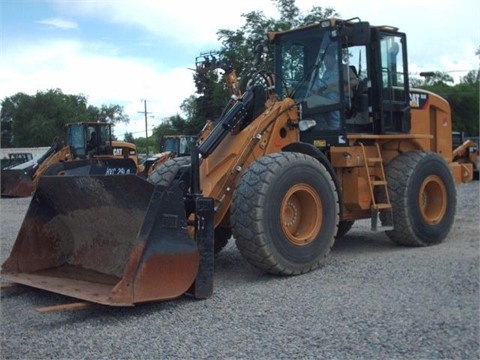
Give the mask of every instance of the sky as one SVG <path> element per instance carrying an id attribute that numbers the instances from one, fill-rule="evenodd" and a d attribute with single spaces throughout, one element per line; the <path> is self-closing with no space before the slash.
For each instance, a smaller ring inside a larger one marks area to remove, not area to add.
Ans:
<path id="1" fill-rule="evenodd" d="M 266 16 L 278 19 L 279 14 L 272 0 L 245 0 L 233 2 L 218 0 L 178 0 L 174 1 L 156 0 L 0 0 L 0 100 L 20 92 L 33 95 L 40 91 L 59 88 L 64 94 L 86 95 L 89 105 L 97 106 L 115 104 L 121 105 L 130 119 L 129 124 L 116 124 L 115 135 L 121 140 L 126 132 L 132 132 L 134 137 L 145 137 L 146 130 L 144 113 L 146 100 L 148 114 L 147 129 L 149 137 L 152 129 L 171 115 L 183 115 L 179 107 L 182 101 L 195 93 L 192 68 L 201 52 L 221 49 L 216 33 L 220 29 L 236 30 L 246 23 L 241 15 L 254 11 L 263 11 Z M 448 72 L 456 81 L 468 71 L 479 69 L 479 57 L 474 54 L 480 43 L 480 5 L 478 0 L 362 0 L 296 0 L 296 4 L 304 15 L 314 6 L 333 7 L 345 19 L 356 17 L 373 25 L 390 25 L 407 34 L 409 70 L 412 75 L 425 71 Z"/>

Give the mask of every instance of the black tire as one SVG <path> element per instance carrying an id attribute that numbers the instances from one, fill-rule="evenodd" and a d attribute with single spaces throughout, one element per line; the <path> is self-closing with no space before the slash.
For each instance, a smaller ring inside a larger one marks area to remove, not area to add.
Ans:
<path id="1" fill-rule="evenodd" d="M 336 237 L 337 239 L 343 237 L 352 227 L 354 223 L 354 221 L 348 221 L 344 220 L 339 222 L 338 229 Z"/>
<path id="2" fill-rule="evenodd" d="M 252 163 L 243 174 L 234 193 L 231 210 L 232 229 L 237 248 L 249 263 L 262 270 L 273 274 L 294 275 L 311 271 L 322 265 L 334 243 L 339 217 L 339 209 L 338 194 L 332 177 L 321 163 L 312 157 L 304 154 L 287 152 L 267 155 Z"/>
<path id="3" fill-rule="evenodd" d="M 159 185 L 166 186 L 170 185 L 174 179 L 179 169 L 183 166 L 190 165 L 191 161 L 189 155 L 184 157 L 178 157 L 168 160 L 153 171 L 148 178 L 149 182 L 155 185 Z M 227 227 L 218 226 L 220 227 L 215 228 L 214 239 L 214 255 L 218 254 L 227 244 L 232 234 L 231 229 Z"/>
<path id="4" fill-rule="evenodd" d="M 400 155 L 392 160 L 386 168 L 386 173 L 393 214 L 393 230 L 386 232 L 389 238 L 397 244 L 408 246 L 427 246 L 440 243 L 448 235 L 454 220 L 456 209 L 456 189 L 452 173 L 446 161 L 436 153 L 420 151 L 413 151 Z"/>
<path id="5" fill-rule="evenodd" d="M 174 179 L 179 169 L 183 166 L 190 165 L 191 160 L 189 156 L 184 157 L 178 157 L 168 160 L 156 169 L 148 176 L 147 180 L 151 183 L 155 185 L 159 185 L 166 186 L 170 185 Z"/>
<path id="6" fill-rule="evenodd" d="M 43 175 L 50 176 L 62 176 L 64 175 L 66 170 L 65 163 L 63 162 L 59 162 L 48 167 L 45 171 Z"/>

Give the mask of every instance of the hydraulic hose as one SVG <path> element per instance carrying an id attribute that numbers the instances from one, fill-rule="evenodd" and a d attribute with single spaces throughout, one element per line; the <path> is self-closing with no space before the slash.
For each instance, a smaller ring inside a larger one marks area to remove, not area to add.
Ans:
<path id="1" fill-rule="evenodd" d="M 230 132 L 235 129 L 238 124 L 244 119 L 248 112 L 249 108 L 253 102 L 254 98 L 252 90 L 247 90 L 244 94 L 219 121 L 218 123 L 209 135 L 199 147 L 199 152 L 203 158 L 207 158 L 218 146 L 226 136 Z"/>

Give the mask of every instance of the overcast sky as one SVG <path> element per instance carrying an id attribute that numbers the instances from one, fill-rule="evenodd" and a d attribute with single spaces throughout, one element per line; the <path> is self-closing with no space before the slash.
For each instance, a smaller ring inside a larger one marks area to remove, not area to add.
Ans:
<path id="1" fill-rule="evenodd" d="M 143 99 L 147 99 L 147 109 L 153 117 L 148 119 L 149 131 L 167 117 L 180 113 L 180 103 L 195 92 L 192 73 L 196 57 L 202 52 L 221 48 L 216 33 L 219 29 L 236 30 L 245 23 L 242 14 L 261 9 L 267 16 L 279 17 L 272 0 L 244 0 L 240 1 L 202 0 L 151 1 L 133 0 L 61 0 L 55 1 L 0 0 L 0 99 L 22 92 L 33 95 L 38 91 L 60 88 L 65 94 L 85 94 L 92 105 L 121 104 L 131 120 L 129 125 L 116 125 L 115 133 L 121 140 L 126 131 L 133 133 L 134 137 L 145 137 L 145 128 Z M 357 17 L 374 25 L 391 25 L 407 33 L 409 69 L 413 75 L 421 71 L 434 71 L 449 72 L 456 80 L 468 71 L 479 69 L 479 58 L 474 53 L 480 45 L 480 8 L 478 0 L 361 0 L 297 0 L 296 4 L 304 14 L 313 6 L 333 7 L 343 19 Z"/>

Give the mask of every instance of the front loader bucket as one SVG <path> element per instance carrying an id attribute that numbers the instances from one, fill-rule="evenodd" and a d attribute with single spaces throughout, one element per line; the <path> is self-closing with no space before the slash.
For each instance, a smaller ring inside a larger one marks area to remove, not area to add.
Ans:
<path id="1" fill-rule="evenodd" d="M 188 234 L 183 193 L 176 187 L 155 186 L 135 175 L 119 176 L 45 176 L 41 178 L 10 255 L 2 266 L 2 277 L 6 280 L 101 304 L 120 306 L 129 306 L 141 302 L 175 298 L 195 287 L 194 283 L 199 271 L 200 256 L 198 244 Z M 213 219 L 209 235 L 213 255 Z"/>
<path id="2" fill-rule="evenodd" d="M 32 179 L 30 175 L 30 171 L 27 169 L 5 169 L 1 171 L 1 197 L 26 197 L 31 196 L 34 190 Z"/>

